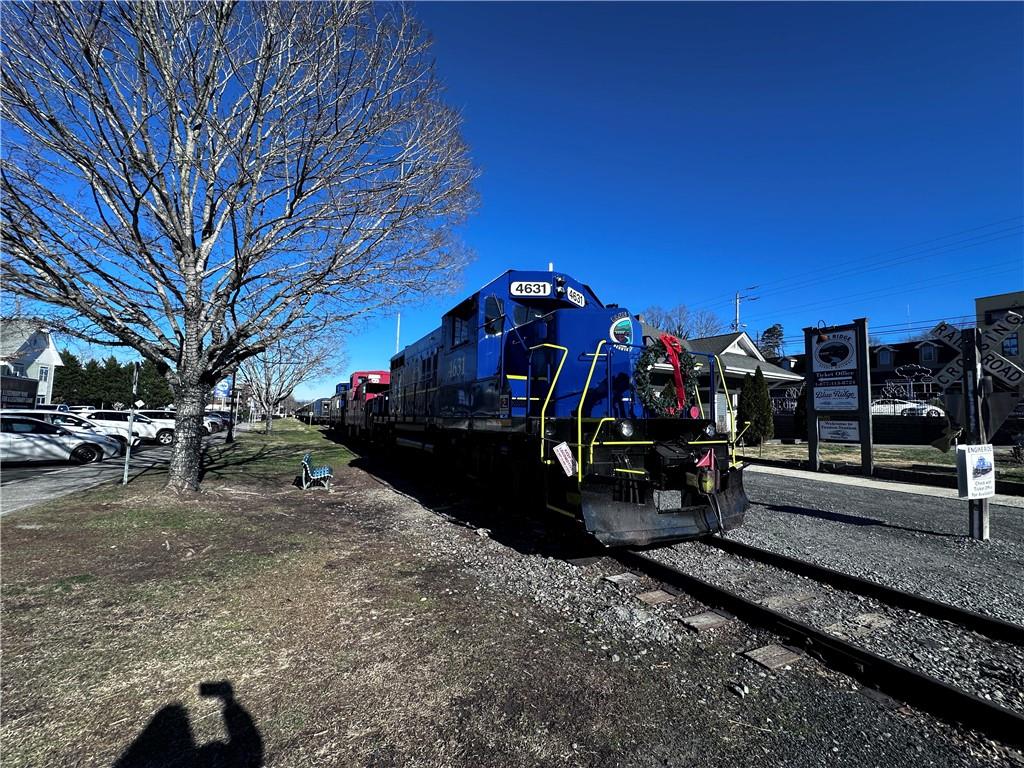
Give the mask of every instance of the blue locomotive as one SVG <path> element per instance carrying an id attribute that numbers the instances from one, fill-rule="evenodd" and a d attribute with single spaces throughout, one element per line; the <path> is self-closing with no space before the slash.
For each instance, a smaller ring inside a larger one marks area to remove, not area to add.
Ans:
<path id="1" fill-rule="evenodd" d="M 534 491 L 547 509 L 580 520 L 588 532 L 606 545 L 639 545 L 698 537 L 741 525 L 748 503 L 742 484 L 742 468 L 734 460 L 735 429 L 721 435 L 709 410 L 716 402 L 716 361 L 711 357 L 690 368 L 682 389 L 669 387 L 652 397 L 651 379 L 683 380 L 678 362 L 650 352 L 660 341 L 644 334 L 641 322 L 624 309 L 602 303 L 590 287 L 563 273 L 508 270 L 445 314 L 439 327 L 392 357 L 390 391 L 356 429 L 374 433 L 372 438 L 435 453 L 444 461 L 498 489 Z M 708 391 L 702 399 L 694 371 L 697 367 Z"/>

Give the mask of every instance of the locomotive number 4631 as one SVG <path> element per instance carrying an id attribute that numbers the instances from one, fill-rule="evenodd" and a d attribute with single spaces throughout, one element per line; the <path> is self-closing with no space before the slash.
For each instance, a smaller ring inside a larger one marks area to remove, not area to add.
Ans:
<path id="1" fill-rule="evenodd" d="M 527 296 L 531 297 L 542 296 L 550 296 L 552 288 L 551 283 L 545 282 L 534 282 L 516 281 L 511 283 L 511 294 L 517 296 Z"/>

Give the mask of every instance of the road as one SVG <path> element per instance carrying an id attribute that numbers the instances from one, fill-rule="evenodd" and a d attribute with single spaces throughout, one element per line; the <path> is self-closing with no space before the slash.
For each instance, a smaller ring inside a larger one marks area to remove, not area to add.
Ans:
<path id="1" fill-rule="evenodd" d="M 0 516 L 26 508 L 36 504 L 90 488 L 105 483 L 120 483 L 123 475 L 123 457 L 84 465 L 70 465 L 63 463 L 4 465 L 0 477 Z M 129 465 L 129 477 L 134 478 L 145 472 L 166 467 L 170 456 L 170 447 L 150 444 L 144 444 L 133 449 Z M 222 442 L 227 434 L 223 432 L 204 439 L 213 442 Z"/>

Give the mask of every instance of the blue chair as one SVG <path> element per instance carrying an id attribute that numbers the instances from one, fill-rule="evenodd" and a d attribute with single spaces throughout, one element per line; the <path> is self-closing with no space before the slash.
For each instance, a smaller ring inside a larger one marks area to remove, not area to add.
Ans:
<path id="1" fill-rule="evenodd" d="M 328 466 L 312 466 L 312 453 L 306 453 L 302 460 L 302 466 L 303 470 L 302 479 L 302 488 L 306 489 L 317 486 L 321 486 L 329 490 L 331 481 L 333 477 L 333 469 Z"/>

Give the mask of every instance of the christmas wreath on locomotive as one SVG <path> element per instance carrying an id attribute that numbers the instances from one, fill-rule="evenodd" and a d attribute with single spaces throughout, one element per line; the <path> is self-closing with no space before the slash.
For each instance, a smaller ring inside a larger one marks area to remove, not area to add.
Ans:
<path id="1" fill-rule="evenodd" d="M 720 432 L 715 412 L 716 376 L 724 387 L 715 358 L 690 354 L 681 341 L 667 334 L 644 335 L 640 320 L 615 304 L 604 305 L 589 287 L 562 273 L 509 270 L 443 315 L 441 326 L 396 354 L 391 361 L 390 389 L 372 417 L 361 425 L 375 439 L 432 452 L 467 474 L 487 478 L 489 486 L 511 490 L 535 489 L 548 510 L 578 519 L 593 536 L 606 545 L 639 545 L 695 538 L 741 525 L 748 505 L 734 451 L 736 436 L 732 414 Z"/>

